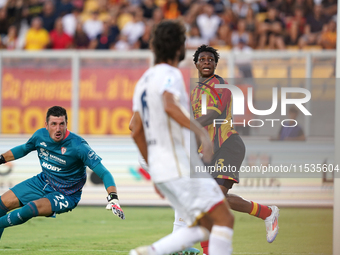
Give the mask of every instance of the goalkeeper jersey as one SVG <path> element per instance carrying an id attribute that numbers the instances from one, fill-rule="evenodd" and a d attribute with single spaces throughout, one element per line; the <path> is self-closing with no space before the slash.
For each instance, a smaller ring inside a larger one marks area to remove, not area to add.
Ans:
<path id="1" fill-rule="evenodd" d="M 67 130 L 65 137 L 61 142 L 54 142 L 45 127 L 36 131 L 30 139 L 24 145 L 20 146 L 25 155 L 32 151 L 36 150 L 39 158 L 42 170 L 46 179 L 54 189 L 66 195 L 70 195 L 82 189 L 86 181 L 86 165 L 91 169 L 93 169 L 100 163 L 101 159 L 91 148 L 85 140 L 79 136 Z M 16 153 L 17 147 L 12 149 L 13 155 L 17 159 Z"/>

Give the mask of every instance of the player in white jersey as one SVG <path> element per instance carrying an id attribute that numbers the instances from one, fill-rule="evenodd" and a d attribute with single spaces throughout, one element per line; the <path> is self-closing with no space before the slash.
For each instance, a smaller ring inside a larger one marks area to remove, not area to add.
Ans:
<path id="1" fill-rule="evenodd" d="M 210 253 L 216 255 L 227 255 L 232 253 L 233 218 L 228 205 L 216 182 L 207 174 L 206 178 L 190 178 L 190 167 L 203 165 L 196 153 L 190 153 L 190 141 L 195 141 L 195 134 L 200 140 L 204 149 L 203 159 L 207 161 L 211 160 L 212 150 L 212 145 L 207 133 L 196 121 L 189 118 L 189 101 L 182 76 L 177 67 L 179 63 L 184 57 L 185 27 L 178 22 L 168 20 L 160 23 L 155 30 L 152 37 L 152 48 L 155 54 L 155 65 L 147 70 L 136 85 L 133 101 L 133 107 L 134 115 L 131 122 L 132 135 L 142 155 L 148 164 L 151 177 L 160 193 L 166 197 L 174 208 L 180 212 L 189 227 L 182 228 L 163 238 L 149 246 L 140 247 L 130 251 L 130 255 L 159 255 L 173 253 L 191 247 L 194 243 L 210 239 Z"/>

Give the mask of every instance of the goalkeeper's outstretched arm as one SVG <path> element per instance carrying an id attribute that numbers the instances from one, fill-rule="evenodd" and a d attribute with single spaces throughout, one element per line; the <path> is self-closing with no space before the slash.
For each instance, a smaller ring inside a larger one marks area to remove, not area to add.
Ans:
<path id="1" fill-rule="evenodd" d="M 119 200 L 118 198 L 116 185 L 113 178 L 112 174 L 106 169 L 104 165 L 100 162 L 97 166 L 92 169 L 103 181 L 108 194 L 107 199 L 108 203 L 106 207 L 107 210 L 112 210 L 113 214 L 117 216 L 122 219 L 126 219 L 124 213 L 119 204 Z"/>
<path id="2" fill-rule="evenodd" d="M 0 165 L 10 161 L 13 161 L 15 159 L 13 154 L 11 150 L 8 151 L 0 155 Z"/>
<path id="3" fill-rule="evenodd" d="M 26 148 L 25 144 L 23 144 L 15 147 L 8 151 L 0 155 L 0 165 L 5 163 L 11 161 L 18 159 L 25 156 L 26 155 L 31 151 Z"/>

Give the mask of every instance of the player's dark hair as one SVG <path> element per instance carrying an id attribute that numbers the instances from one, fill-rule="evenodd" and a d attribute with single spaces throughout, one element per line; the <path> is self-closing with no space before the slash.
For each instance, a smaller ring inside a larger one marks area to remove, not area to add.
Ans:
<path id="1" fill-rule="evenodd" d="M 54 106 L 50 108 L 49 108 L 46 115 L 46 122 L 48 123 L 50 115 L 51 116 L 60 117 L 65 116 L 66 123 L 67 121 L 67 114 L 66 110 L 62 107 L 58 106 Z"/>
<path id="2" fill-rule="evenodd" d="M 184 47 L 186 29 L 182 23 L 178 21 L 169 20 L 165 20 L 160 23 L 154 30 L 152 34 L 151 44 L 153 50 L 155 54 L 155 64 L 175 59 L 177 51 Z"/>
<path id="3" fill-rule="evenodd" d="M 210 46 L 204 44 L 202 45 L 198 48 L 193 56 L 194 58 L 193 60 L 195 64 L 197 63 L 198 59 L 200 53 L 205 52 L 209 52 L 213 54 L 215 59 L 215 62 L 218 63 L 219 58 L 219 54 L 216 49 Z"/>

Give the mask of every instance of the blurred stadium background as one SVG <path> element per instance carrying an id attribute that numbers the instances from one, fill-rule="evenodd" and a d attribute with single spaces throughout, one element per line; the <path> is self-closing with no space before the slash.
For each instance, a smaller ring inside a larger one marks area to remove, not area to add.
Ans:
<path id="1" fill-rule="evenodd" d="M 119 187 L 121 203 L 125 205 L 163 205 L 168 203 L 154 193 L 151 182 L 140 168 L 137 161 L 137 150 L 129 135 L 128 124 L 132 115 L 131 102 L 135 84 L 141 75 L 152 63 L 152 55 L 150 51 L 128 51 L 4 51 L 0 52 L 2 84 L 1 105 L 1 136 L 0 151 L 5 151 L 19 144 L 24 143 L 35 130 L 44 126 L 46 109 L 53 105 L 62 105 L 68 109 L 69 117 L 69 129 L 84 136 L 99 155 L 103 158 L 103 162 L 113 174 Z M 297 120 L 304 130 L 307 141 L 270 141 L 271 137 L 276 136 L 280 128 L 280 123 L 273 126 L 266 124 L 260 128 L 239 129 L 248 150 L 243 165 L 327 164 L 332 164 L 334 159 L 334 146 L 335 82 L 334 75 L 335 51 L 326 51 L 256 51 L 250 55 L 238 54 L 232 51 L 222 51 L 217 73 L 226 78 L 232 84 L 236 84 L 241 88 L 254 87 L 254 107 L 261 110 L 270 108 L 272 101 L 272 87 L 303 87 L 311 90 L 312 98 L 306 106 L 312 113 L 313 117 L 305 117 L 301 113 Z M 324 206 L 331 207 L 333 203 L 333 175 L 320 173 L 311 178 L 301 174 L 298 179 L 293 175 L 249 176 L 243 173 L 240 185 L 236 185 L 232 191 L 247 198 L 266 204 L 274 203 L 283 206 Z M 40 168 L 35 152 L 22 159 L 0 167 L 0 191 L 4 192 L 9 187 L 39 172 Z M 97 178 L 90 172 L 81 204 L 104 204 L 105 191 Z M 188 51 L 186 60 L 180 65 L 188 88 L 197 73 L 192 61 L 193 51 Z M 240 74 L 242 67 L 236 62 L 246 57 L 248 66 L 255 76 L 246 79 Z M 249 112 L 244 116 L 237 116 L 235 120 L 244 119 L 265 119 L 269 116 L 253 116 Z M 280 106 L 270 118 L 287 119 L 288 117 L 280 115 Z"/>
<path id="2" fill-rule="evenodd" d="M 218 48 L 221 56 L 216 73 L 227 79 L 230 84 L 235 84 L 245 91 L 247 87 L 253 87 L 255 108 L 268 109 L 272 103 L 272 87 L 302 87 L 311 91 L 312 99 L 306 106 L 312 113 L 313 117 L 298 116 L 298 121 L 305 133 L 306 141 L 272 141 L 271 137 L 278 135 L 280 125 L 238 129 L 248 149 L 243 165 L 318 164 L 334 164 L 336 27 L 337 1 L 333 0 L 216 0 L 204 1 L 182 0 L 11 0 L 0 0 L 0 106 L 1 114 L 0 137 L 0 151 L 5 151 L 26 141 L 35 130 L 43 126 L 47 108 L 53 105 L 60 105 L 67 108 L 69 116 L 69 129 L 83 136 L 102 158 L 104 163 L 114 176 L 118 187 L 122 205 L 167 205 L 166 201 L 160 199 L 154 192 L 151 182 L 139 166 L 137 160 L 137 150 L 129 135 L 128 124 L 132 115 L 131 102 L 135 84 L 141 75 L 153 62 L 153 57 L 149 49 L 150 29 L 163 19 L 182 19 L 187 28 L 187 55 L 180 67 L 189 91 L 191 78 L 197 78 L 197 72 L 191 59 L 196 47 L 206 43 Z M 292 178 L 286 175 L 255 177 L 241 176 L 241 183 L 231 191 L 260 203 L 302 207 L 333 207 L 333 175 L 320 173 L 312 178 Z M 27 157 L 0 167 L 0 194 L 19 182 L 41 171 L 35 154 L 31 152 Z M 105 192 L 99 180 L 89 171 L 81 205 L 105 205 Z M 248 112 L 243 119 L 265 119 L 265 117 L 253 116 Z M 271 117 L 283 120 L 278 109 Z"/>

